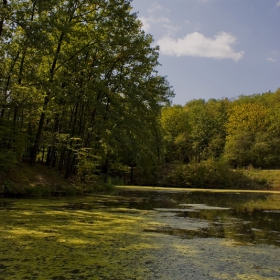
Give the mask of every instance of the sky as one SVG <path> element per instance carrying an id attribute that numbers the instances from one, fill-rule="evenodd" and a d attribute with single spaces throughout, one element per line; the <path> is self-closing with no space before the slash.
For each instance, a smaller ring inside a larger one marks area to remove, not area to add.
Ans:
<path id="1" fill-rule="evenodd" d="M 235 98 L 241 95 L 249 95 L 278 90 L 280 86 L 280 0 L 151 0 L 132 0 L 133 12 L 138 12 L 138 17 L 143 23 L 142 29 L 153 36 L 155 45 L 160 45 L 159 60 L 161 66 L 157 69 L 160 76 L 166 76 L 176 95 L 173 99 L 173 104 L 184 104 L 193 99 L 210 99 Z"/>

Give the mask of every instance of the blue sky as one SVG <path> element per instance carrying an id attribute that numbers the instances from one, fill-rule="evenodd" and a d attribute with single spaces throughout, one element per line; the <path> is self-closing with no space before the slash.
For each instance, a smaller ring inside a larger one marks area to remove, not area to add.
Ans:
<path id="1" fill-rule="evenodd" d="M 270 91 L 274 91 L 280 87 L 280 0 L 152 0 L 132 0 L 133 12 L 138 12 L 138 16 L 143 23 L 143 31 L 152 34 L 156 45 L 160 45 L 160 55 L 159 60 L 162 65 L 158 70 L 160 75 L 166 76 L 173 88 L 176 96 L 173 100 L 173 104 L 184 104 L 190 100 L 202 98 L 206 100 L 210 98 L 221 99 L 225 97 L 234 98 L 240 95 L 248 95 Z"/>

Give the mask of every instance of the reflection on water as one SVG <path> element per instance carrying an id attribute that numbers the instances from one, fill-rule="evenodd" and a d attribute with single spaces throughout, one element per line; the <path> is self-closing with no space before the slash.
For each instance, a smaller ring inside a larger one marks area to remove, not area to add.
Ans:
<path id="1" fill-rule="evenodd" d="M 231 193 L 187 192 L 155 192 L 133 191 L 121 191 L 119 199 L 112 201 L 104 201 L 103 205 L 107 207 L 116 207 L 118 206 L 143 210 L 155 210 L 161 212 L 171 212 L 177 217 L 181 218 L 180 223 L 188 223 L 191 219 L 208 221 L 207 227 L 195 229 L 182 229 L 168 226 L 150 230 L 150 231 L 169 234 L 178 236 L 182 238 L 207 238 L 211 237 L 222 238 L 230 238 L 243 245 L 264 244 L 268 244 L 280 246 L 280 195 L 248 193 Z"/>
<path id="2" fill-rule="evenodd" d="M 244 245 L 265 244 L 280 246 L 280 195 L 253 193 L 222 193 L 200 192 L 189 192 L 125 190 L 120 189 L 116 193 L 109 195 L 95 195 L 91 197 L 65 198 L 60 198 L 61 203 L 55 204 L 51 204 L 47 207 L 45 202 L 43 206 L 53 210 L 61 210 L 74 211 L 81 210 L 90 211 L 96 209 L 106 209 L 112 212 L 128 212 L 134 210 L 138 210 L 139 216 L 142 210 L 153 214 L 160 223 L 160 225 L 145 228 L 145 231 L 156 233 L 173 235 L 182 238 L 221 238 L 232 239 L 238 244 Z M 0 204 L 0 210 L 8 209 L 13 210 L 17 210 L 11 201 L 3 200 Z M 26 202 L 24 207 L 29 208 Z M 37 213 L 41 212 L 36 208 Z M 34 204 L 37 200 L 32 200 Z"/>

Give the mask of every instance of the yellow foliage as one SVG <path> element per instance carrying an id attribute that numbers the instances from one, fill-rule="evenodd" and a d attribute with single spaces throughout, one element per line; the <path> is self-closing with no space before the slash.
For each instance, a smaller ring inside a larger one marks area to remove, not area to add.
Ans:
<path id="1" fill-rule="evenodd" d="M 243 131 L 255 133 L 259 132 L 263 132 L 267 131 L 267 128 L 269 124 L 269 116 L 267 108 L 260 104 L 250 103 L 239 105 L 232 108 L 229 112 L 229 117 L 226 126 L 227 133 L 229 137 L 239 132 Z"/>

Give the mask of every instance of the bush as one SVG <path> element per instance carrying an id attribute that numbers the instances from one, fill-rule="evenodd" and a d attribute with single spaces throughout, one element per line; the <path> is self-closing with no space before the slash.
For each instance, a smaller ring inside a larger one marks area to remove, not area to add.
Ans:
<path id="1" fill-rule="evenodd" d="M 186 164 L 178 164 L 171 166 L 164 172 L 165 174 L 161 183 L 161 185 L 173 187 L 188 187 L 205 188 L 234 189 L 257 189 L 264 185 L 264 181 L 253 180 L 248 177 L 238 170 L 233 170 L 227 165 L 222 162 L 212 160 L 208 160 L 203 162 Z"/>
<path id="2" fill-rule="evenodd" d="M 43 185 L 39 184 L 35 186 L 32 186 L 24 188 L 25 193 L 25 196 L 30 197 L 47 197 L 51 196 L 52 192 L 52 189 L 48 186 Z"/>
<path id="3" fill-rule="evenodd" d="M 0 149 L 0 171 L 2 172 L 9 173 L 10 169 L 14 167 L 15 167 L 18 162 L 15 152 L 8 150 Z"/>
<path id="4" fill-rule="evenodd" d="M 65 195 L 68 196 L 72 196 L 77 194 L 77 189 L 73 186 L 69 186 L 65 188 Z"/>
<path id="5" fill-rule="evenodd" d="M 99 192 L 104 192 L 111 191 L 115 188 L 114 187 L 112 184 L 108 183 L 100 183 L 95 186 L 94 187 L 94 191 Z"/>
<path id="6" fill-rule="evenodd" d="M 13 193 L 14 189 L 15 189 L 15 185 L 14 182 L 10 181 L 11 180 L 7 180 L 3 182 L 0 186 L 0 193 L 3 194 L 9 194 Z"/>

